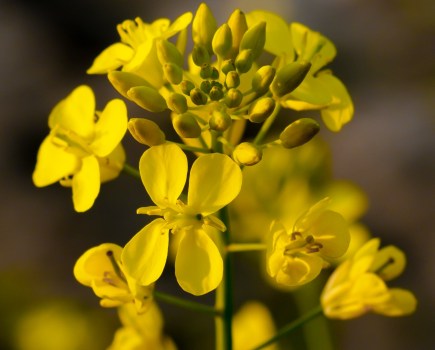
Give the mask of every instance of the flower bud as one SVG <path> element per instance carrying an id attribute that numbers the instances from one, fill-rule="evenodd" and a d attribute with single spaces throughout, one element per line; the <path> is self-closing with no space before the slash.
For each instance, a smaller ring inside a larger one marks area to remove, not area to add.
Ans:
<path id="1" fill-rule="evenodd" d="M 252 51 L 253 60 L 255 60 L 259 57 L 263 50 L 265 44 L 266 36 L 266 22 L 261 22 L 248 29 L 244 34 L 240 43 L 240 49 L 239 47 L 240 52 L 247 49 L 251 49 Z"/>
<path id="2" fill-rule="evenodd" d="M 192 81 L 187 80 L 183 80 L 180 84 L 180 88 L 184 95 L 190 95 L 191 89 L 192 91 L 195 87 L 195 86 Z"/>
<path id="3" fill-rule="evenodd" d="M 265 121 L 273 112 L 275 108 L 275 101 L 274 99 L 269 97 L 265 97 L 258 100 L 253 104 L 250 106 L 248 114 L 249 114 L 249 120 L 254 123 L 261 123 Z"/>
<path id="4" fill-rule="evenodd" d="M 207 49 L 210 54 L 212 54 L 212 40 L 215 33 L 217 27 L 216 20 L 208 6 L 204 3 L 201 3 L 199 6 L 192 23 L 192 36 L 194 44 L 203 46 Z"/>
<path id="5" fill-rule="evenodd" d="M 150 83 L 138 75 L 134 73 L 119 71 L 112 71 L 108 73 L 108 78 L 111 83 L 116 90 L 124 97 L 129 98 L 127 94 L 128 90 L 129 90 L 133 87 L 140 86 L 145 86 L 152 87 Z"/>
<path id="6" fill-rule="evenodd" d="M 213 101 L 218 101 L 223 98 L 224 94 L 221 87 L 217 86 L 212 86 L 212 87 L 209 93 L 210 99 Z"/>
<path id="7" fill-rule="evenodd" d="M 211 82 L 209 80 L 205 80 L 201 82 L 200 87 L 201 91 L 202 91 L 207 94 L 209 94 L 210 91 L 212 87 Z"/>
<path id="8" fill-rule="evenodd" d="M 205 64 L 210 64 L 211 60 L 210 59 L 210 55 L 208 51 L 204 46 L 196 45 L 193 47 L 192 54 L 192 59 L 195 65 L 199 67 L 200 67 Z"/>
<path id="9" fill-rule="evenodd" d="M 210 79 L 215 80 L 219 79 L 219 71 L 214 67 L 212 67 L 212 71 L 211 74 Z"/>
<path id="10" fill-rule="evenodd" d="M 240 84 L 240 79 L 239 74 L 235 71 L 231 71 L 226 75 L 225 84 L 227 87 L 228 88 L 237 88 Z"/>
<path id="11" fill-rule="evenodd" d="M 135 140 L 142 144 L 149 146 L 149 147 L 154 146 L 165 143 L 165 135 L 163 131 L 159 127 L 156 123 L 150 120 L 142 118 L 131 118 L 128 123 L 128 129 Z"/>
<path id="12" fill-rule="evenodd" d="M 253 58 L 252 51 L 251 49 L 247 49 L 242 51 L 237 55 L 235 62 L 235 65 L 239 73 L 244 73 L 248 72 L 251 68 L 253 63 Z"/>
<path id="13" fill-rule="evenodd" d="M 275 96 L 281 97 L 291 92 L 299 86 L 302 82 L 309 71 L 312 63 L 306 62 L 293 62 L 279 69 L 272 83 L 270 88 L 272 92 Z"/>
<path id="14" fill-rule="evenodd" d="M 244 142 L 238 145 L 237 145 L 232 154 L 233 158 L 237 163 L 242 165 L 251 166 L 256 164 L 261 161 L 262 157 L 262 150 L 257 146 L 248 142 Z"/>
<path id="15" fill-rule="evenodd" d="M 190 112 L 188 112 L 175 116 L 172 120 L 173 126 L 175 130 L 180 137 L 187 138 L 194 138 L 199 137 L 201 133 L 201 129 L 198 123 L 194 114 Z"/>
<path id="16" fill-rule="evenodd" d="M 210 129 L 222 132 L 226 130 L 231 126 L 232 122 L 231 117 L 223 110 L 213 110 L 211 113 L 211 118 L 210 116 L 209 123 Z"/>
<path id="17" fill-rule="evenodd" d="M 231 30 L 226 23 L 219 27 L 214 35 L 212 42 L 212 47 L 214 52 L 217 56 L 222 58 L 226 58 L 230 52 L 232 47 L 232 35 Z"/>
<path id="18" fill-rule="evenodd" d="M 228 90 L 224 101 L 227 106 L 227 107 L 232 108 L 238 107 L 241 104 L 243 97 L 242 93 L 237 89 L 233 88 L 232 88 Z"/>
<path id="19" fill-rule="evenodd" d="M 132 88 L 127 91 L 127 95 L 129 99 L 130 99 L 141 107 L 151 112 L 160 112 L 164 111 L 167 107 L 165 99 L 163 98 L 157 90 L 151 87 L 145 86 L 138 86 Z"/>
<path id="20" fill-rule="evenodd" d="M 268 91 L 271 84 L 274 78 L 275 74 L 275 68 L 269 65 L 265 65 L 258 69 L 254 76 L 252 80 L 252 89 L 259 95 L 261 95 Z"/>
<path id="21" fill-rule="evenodd" d="M 300 146 L 308 142 L 319 132 L 320 128 L 319 124 L 314 120 L 310 118 L 302 118 L 295 121 L 286 127 L 279 137 L 282 143 L 282 146 L 286 148 L 292 148 Z"/>
<path id="22" fill-rule="evenodd" d="M 187 101 L 184 95 L 177 93 L 171 93 L 167 99 L 167 104 L 169 108 L 170 109 L 174 112 L 181 114 L 187 111 L 188 107 L 187 105 Z"/>
<path id="23" fill-rule="evenodd" d="M 222 65 L 221 70 L 224 74 L 228 74 L 228 72 L 233 71 L 235 71 L 235 65 L 233 60 L 231 59 L 227 59 L 229 60 L 225 60 Z"/>
<path id="24" fill-rule="evenodd" d="M 200 77 L 203 79 L 207 79 L 211 78 L 212 74 L 213 67 L 209 64 L 204 64 L 201 66 L 200 73 Z"/>
<path id="25" fill-rule="evenodd" d="M 206 94 L 198 88 L 195 88 L 190 91 L 190 97 L 192 102 L 196 105 L 204 105 L 207 103 L 207 99 L 208 99 Z"/>
<path id="26" fill-rule="evenodd" d="M 158 40 L 156 44 L 157 54 L 160 63 L 163 65 L 167 63 L 172 63 L 180 67 L 184 66 L 183 65 L 183 57 L 175 45 L 170 42 L 166 40 Z"/>
<path id="27" fill-rule="evenodd" d="M 165 63 L 163 66 L 163 70 L 166 78 L 171 84 L 178 85 L 182 81 L 183 77 L 183 70 L 177 65 L 173 63 Z"/>
<path id="28" fill-rule="evenodd" d="M 232 57 L 236 56 L 239 51 L 239 47 L 243 36 L 248 29 L 248 24 L 247 26 L 246 18 L 244 13 L 237 8 L 230 16 L 227 22 L 231 30 L 232 34 Z"/>

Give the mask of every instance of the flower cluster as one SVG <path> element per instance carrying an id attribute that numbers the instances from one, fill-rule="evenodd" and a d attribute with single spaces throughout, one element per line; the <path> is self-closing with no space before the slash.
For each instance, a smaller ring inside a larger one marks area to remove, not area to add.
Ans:
<path id="1" fill-rule="evenodd" d="M 333 266 L 347 253 L 345 261 L 334 271 L 321 296 L 321 304 L 325 315 L 334 318 L 349 318 L 358 316 L 369 310 L 391 316 L 409 314 L 415 309 L 415 298 L 410 292 L 387 288 L 383 281 L 397 276 L 404 267 L 404 254 L 391 246 L 378 251 L 379 240 L 371 240 L 353 256 L 348 247 L 361 245 L 354 232 L 369 234 L 356 223 L 366 208 L 366 197 L 356 186 L 332 180 L 325 144 L 314 138 L 322 127 L 315 119 L 306 117 L 286 122 L 284 129 L 271 131 L 273 123 L 285 109 L 317 111 L 327 129 L 337 132 L 353 118 L 353 104 L 345 86 L 326 66 L 336 56 L 336 49 L 328 38 L 299 23 L 287 23 L 278 15 L 263 11 L 243 12 L 236 9 L 220 27 L 208 6 L 202 3 L 194 15 L 188 11 L 172 22 L 168 19 L 159 19 L 149 25 L 139 18 L 124 21 L 117 28 L 121 40 L 104 49 L 88 70 L 88 74 L 107 74 L 109 81 L 121 95 L 152 114 L 169 111 L 173 128 L 181 140 L 168 140 L 157 119 L 127 118 L 126 104 L 120 99 L 111 100 L 101 112 L 95 110 L 94 94 L 88 86 L 79 86 L 53 109 L 49 117 L 50 132 L 40 147 L 33 179 L 36 186 L 42 187 L 59 181 L 62 185 L 72 187 L 74 208 L 79 212 L 90 210 L 99 192 L 101 183 L 116 178 L 122 170 L 139 178 L 154 205 L 138 208 L 136 213 L 157 217 L 128 239 L 124 246 L 107 243 L 89 249 L 78 260 L 74 268 L 74 277 L 82 284 L 93 289 L 103 307 L 117 307 L 123 326 L 116 333 L 110 349 L 175 349 L 174 343 L 162 334 L 162 317 L 155 301 L 159 299 L 212 314 L 217 319 L 216 326 L 230 350 L 233 328 L 236 348 L 244 349 L 263 340 L 267 346 L 273 343 L 274 326 L 267 309 L 254 303 L 235 319 L 232 327 L 231 288 L 231 253 L 253 249 L 266 251 L 263 266 L 276 285 L 295 288 L 313 281 L 326 268 Z M 175 254 L 175 277 L 182 290 L 198 297 L 217 289 L 215 308 L 158 293 L 158 282 L 169 260 L 171 241 Z M 127 164 L 121 142 L 126 130 L 145 149 L 138 163 L 138 170 Z M 264 332 L 249 340 L 254 314 L 263 314 Z M 253 139 L 243 138 L 247 123 L 254 123 L 259 131 Z M 188 30 L 192 32 L 192 45 L 188 45 Z M 192 152 L 192 160 L 185 152 Z"/>

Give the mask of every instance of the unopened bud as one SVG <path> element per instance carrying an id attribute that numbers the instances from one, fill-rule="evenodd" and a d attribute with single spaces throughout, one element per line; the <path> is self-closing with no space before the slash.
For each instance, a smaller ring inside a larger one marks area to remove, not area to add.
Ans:
<path id="1" fill-rule="evenodd" d="M 167 107 L 165 99 L 163 98 L 157 90 L 151 87 L 145 86 L 137 86 L 139 87 L 134 87 L 130 89 L 127 93 L 128 98 L 130 99 L 141 107 L 151 112 L 160 112 L 164 111 Z"/>
<path id="2" fill-rule="evenodd" d="M 251 49 L 247 49 L 242 51 L 237 55 L 235 62 L 235 65 L 239 73 L 244 73 L 248 72 L 251 68 L 253 63 L 253 58 L 252 51 Z"/>
<path id="3" fill-rule="evenodd" d="M 175 116 L 172 120 L 173 126 L 175 130 L 180 137 L 187 138 L 194 138 L 199 137 L 201 133 L 201 129 L 198 123 L 194 114 L 190 112 L 188 112 Z"/>
<path id="4" fill-rule="evenodd" d="M 183 70 L 177 65 L 173 63 L 165 63 L 163 66 L 163 70 L 166 78 L 171 84 L 178 85 L 182 81 L 183 77 Z"/>
<path id="5" fill-rule="evenodd" d="M 231 126 L 232 122 L 231 117 L 223 110 L 214 110 L 211 112 L 211 116 L 209 122 L 210 129 L 222 132 L 226 130 Z"/>
<path id="6" fill-rule="evenodd" d="M 209 93 L 210 99 L 213 101 L 218 101 L 223 98 L 224 94 L 221 87 L 217 86 L 212 86 L 212 87 Z"/>
<path id="7" fill-rule="evenodd" d="M 163 131 L 159 127 L 156 123 L 150 120 L 142 118 L 131 118 L 128 123 L 128 129 L 131 134 L 135 140 L 142 144 L 149 146 L 149 147 L 154 146 L 165 143 L 165 135 Z"/>
<path id="8" fill-rule="evenodd" d="M 182 92 L 186 95 L 190 95 L 191 89 L 192 91 L 195 87 L 195 86 L 192 81 L 187 80 L 183 80 L 179 85 Z"/>
<path id="9" fill-rule="evenodd" d="M 225 84 L 227 87 L 228 88 L 237 88 L 240 84 L 240 79 L 239 74 L 235 71 L 231 71 L 226 75 Z"/>
<path id="10" fill-rule="evenodd" d="M 208 6 L 204 3 L 201 3 L 199 6 L 192 23 L 192 36 L 194 44 L 204 46 L 212 55 L 212 40 L 214 35 L 217 28 L 216 20 Z"/>
<path id="11" fill-rule="evenodd" d="M 228 72 L 236 70 L 234 62 L 234 60 L 230 59 L 223 61 L 223 63 L 221 69 L 224 74 L 228 74 Z"/>
<path id="12" fill-rule="evenodd" d="M 127 94 L 128 90 L 129 90 L 133 87 L 140 86 L 145 86 L 152 87 L 151 84 L 141 77 L 134 73 L 119 71 L 112 71 L 108 73 L 108 78 L 111 83 L 116 90 L 122 95 L 127 98 L 129 98 Z"/>
<path id="13" fill-rule="evenodd" d="M 255 60 L 259 57 L 262 52 L 264 48 L 266 37 L 266 22 L 261 22 L 248 29 L 243 36 L 240 45 L 240 52 L 246 49 L 251 49 L 252 51 L 253 60 Z"/>
<path id="14" fill-rule="evenodd" d="M 200 77 L 203 79 L 207 79 L 211 78 L 212 73 L 212 69 L 213 67 L 209 64 L 204 64 L 201 66 L 200 73 Z"/>
<path id="15" fill-rule="evenodd" d="M 282 143 L 282 146 L 286 148 L 292 148 L 300 146 L 308 142 L 319 132 L 320 128 L 319 124 L 314 120 L 310 118 L 302 118 L 297 120 L 286 127 L 279 137 Z"/>
<path id="16" fill-rule="evenodd" d="M 218 56 L 222 58 L 226 58 L 230 52 L 232 47 L 232 35 L 231 30 L 226 23 L 219 27 L 214 35 L 212 42 L 212 46 L 214 53 Z"/>
<path id="17" fill-rule="evenodd" d="M 261 123 L 265 121 L 273 112 L 275 108 L 275 101 L 273 98 L 267 97 L 266 98 L 262 98 L 258 100 L 253 104 L 251 106 L 248 113 L 249 115 L 249 120 L 254 123 Z"/>
<path id="18" fill-rule="evenodd" d="M 205 105 L 207 102 L 207 95 L 202 91 L 198 88 L 195 88 L 191 90 L 190 95 L 191 101 L 196 105 Z"/>
<path id="19" fill-rule="evenodd" d="M 158 40 L 156 44 L 157 54 L 160 63 L 163 65 L 167 63 L 172 63 L 180 67 L 184 66 L 183 65 L 183 57 L 182 55 L 178 50 L 176 46 L 170 42 L 166 40 Z"/>
<path id="20" fill-rule="evenodd" d="M 275 74 L 275 68 L 269 65 L 265 65 L 258 69 L 254 76 L 252 80 L 252 89 L 259 95 L 261 95 L 268 91 L 271 84 L 274 78 Z"/>
<path id="21" fill-rule="evenodd" d="M 232 57 L 236 56 L 239 51 L 239 47 L 243 36 L 248 29 L 248 24 L 247 26 L 246 18 L 244 13 L 237 8 L 230 16 L 227 22 L 231 30 L 232 34 Z"/>
<path id="22" fill-rule="evenodd" d="M 200 88 L 204 93 L 209 94 L 210 91 L 212 87 L 211 82 L 209 80 L 205 80 L 201 82 L 200 87 Z"/>
<path id="23" fill-rule="evenodd" d="M 192 54 L 192 59 L 195 65 L 199 67 L 200 67 L 205 64 L 209 64 L 211 62 L 210 59 L 210 55 L 208 51 L 204 46 L 196 45 L 193 47 Z"/>
<path id="24" fill-rule="evenodd" d="M 309 71 L 311 66 L 310 62 L 292 62 L 278 70 L 270 88 L 272 92 L 275 96 L 281 97 L 291 92 L 299 86 L 302 82 Z"/>
<path id="25" fill-rule="evenodd" d="M 262 150 L 254 144 L 248 142 L 244 142 L 238 145 L 237 145 L 232 154 L 234 160 L 239 164 L 247 166 L 251 166 L 256 164 L 261 161 L 262 157 Z"/>
<path id="26" fill-rule="evenodd" d="M 237 89 L 233 88 L 232 88 L 228 90 L 226 95 L 225 98 L 225 103 L 229 108 L 233 108 L 237 107 L 241 104 L 243 97 L 242 93 Z"/>
<path id="27" fill-rule="evenodd" d="M 211 74 L 210 79 L 214 80 L 218 80 L 219 78 L 219 71 L 214 67 L 212 67 L 212 71 Z"/>
<path id="28" fill-rule="evenodd" d="M 184 95 L 177 93 L 171 93 L 167 99 L 167 104 L 169 108 L 170 109 L 174 112 L 181 114 L 187 111 L 188 107 L 187 105 L 187 101 Z"/>

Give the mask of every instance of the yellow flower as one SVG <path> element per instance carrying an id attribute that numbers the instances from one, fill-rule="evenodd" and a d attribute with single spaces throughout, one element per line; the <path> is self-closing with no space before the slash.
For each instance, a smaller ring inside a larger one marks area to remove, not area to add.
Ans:
<path id="1" fill-rule="evenodd" d="M 270 276 L 274 278 L 278 283 L 288 286 L 298 286 L 309 282 L 319 275 L 323 267 L 327 266 L 326 259 L 339 257 L 345 253 L 349 244 L 349 234 L 347 224 L 343 217 L 336 212 L 327 209 L 329 199 L 325 198 L 314 205 L 303 215 L 296 220 L 294 224 L 291 232 L 288 232 L 281 223 L 275 222 L 271 225 L 271 231 L 268 242 L 267 255 L 267 270 Z"/>
<path id="2" fill-rule="evenodd" d="M 95 101 L 93 91 L 87 86 L 83 85 L 76 88 L 68 97 L 57 104 L 51 112 L 48 123 L 51 130 L 40 146 L 37 157 L 37 163 L 33 175 L 33 182 L 38 187 L 43 187 L 59 181 L 63 186 L 72 187 L 74 209 L 79 212 L 83 212 L 91 208 L 100 190 L 100 183 L 116 178 L 122 169 L 125 158 L 124 151 L 120 143 L 127 129 L 127 113 L 125 103 L 118 99 L 111 100 L 106 106 L 102 112 L 95 111 Z"/>
<path id="3" fill-rule="evenodd" d="M 388 246 L 379 250 L 380 240 L 376 238 L 370 240 L 363 246 L 358 251 L 351 259 L 347 260 L 336 269 L 329 279 L 321 295 L 321 302 L 325 315 L 330 318 L 347 319 L 358 317 L 370 311 L 387 316 L 401 316 L 409 314 L 415 311 L 417 302 L 415 296 L 409 291 L 397 288 L 388 288 L 385 282 L 394 278 L 401 274 L 406 264 L 404 253 L 394 246 Z"/>
<path id="4" fill-rule="evenodd" d="M 253 349 L 273 337 L 276 333 L 276 328 L 271 314 L 267 307 L 261 303 L 256 301 L 248 301 L 237 312 L 234 316 L 232 328 L 233 330 L 233 346 L 234 350 L 248 350 Z M 277 350 L 278 348 L 276 343 L 264 348 L 268 350 Z"/>
<path id="5" fill-rule="evenodd" d="M 125 273 L 124 269 L 120 260 L 122 249 L 120 246 L 110 243 L 105 243 L 88 250 L 78 259 L 74 267 L 74 275 L 78 282 L 86 286 L 91 287 L 96 295 L 101 298 L 100 305 L 104 307 L 115 307 L 130 303 L 135 305 L 137 312 L 141 313 L 145 312 L 148 308 L 152 299 L 153 286 L 141 286 L 137 284 L 135 280 Z"/>
<path id="6" fill-rule="evenodd" d="M 292 23 L 290 27 L 293 43 L 298 61 L 306 61 L 311 63 L 311 68 L 309 73 L 304 80 L 282 103 L 283 107 L 299 110 L 319 109 L 324 123 L 332 131 L 338 131 L 352 119 L 354 111 L 353 103 L 343 83 L 328 70 L 320 70 L 336 56 L 336 49 L 332 42 L 321 34 L 299 23 Z"/>
<path id="7" fill-rule="evenodd" d="M 188 167 L 187 158 L 182 150 L 175 144 L 168 143 L 150 148 L 142 155 L 139 166 L 142 180 L 146 190 L 156 206 L 139 208 L 137 213 L 163 216 L 149 223 L 129 241 L 123 250 L 122 259 L 126 271 L 141 284 L 148 285 L 154 282 L 160 277 L 166 262 L 168 253 L 169 231 L 181 236 L 175 262 L 175 272 L 178 283 L 186 291 L 195 295 L 202 295 L 216 288 L 222 279 L 223 267 L 222 258 L 218 249 L 206 231 L 214 227 L 223 232 L 227 228 L 214 214 L 233 200 L 239 193 L 242 181 L 241 169 L 227 156 L 222 154 L 209 154 L 201 156 L 194 162 L 190 171 L 187 205 L 179 199 L 186 182 Z"/>
<path id="8" fill-rule="evenodd" d="M 138 314 L 131 304 L 126 304 L 118 308 L 118 313 L 123 326 L 116 331 L 113 341 L 107 350 L 144 350 L 148 349 L 157 350 L 176 350 L 176 346 L 171 339 L 163 334 L 163 319 L 160 311 L 156 303 L 151 303 L 149 308 L 146 313 Z"/>
<path id="9" fill-rule="evenodd" d="M 192 14 L 188 12 L 178 17 L 171 25 L 169 19 L 163 18 L 157 20 L 150 24 L 144 22 L 139 18 L 133 20 L 126 20 L 116 27 L 120 36 L 120 41 L 109 46 L 98 55 L 87 72 L 89 74 L 105 74 L 122 67 L 123 71 L 137 74 L 145 79 L 155 87 L 158 88 L 163 84 L 163 71 L 158 59 L 156 49 L 156 39 L 167 39 L 175 35 L 186 28 L 190 23 L 192 19 Z"/>

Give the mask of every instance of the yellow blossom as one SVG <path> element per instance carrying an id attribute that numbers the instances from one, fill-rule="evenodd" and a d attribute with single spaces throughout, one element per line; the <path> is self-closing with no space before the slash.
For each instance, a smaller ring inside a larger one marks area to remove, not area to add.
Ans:
<path id="1" fill-rule="evenodd" d="M 258 301 L 249 301 L 244 304 L 237 312 L 234 316 L 232 328 L 233 330 L 233 346 L 234 350 L 250 350 L 270 339 L 276 334 L 276 328 L 272 316 L 268 308 Z M 272 344 L 264 349 L 268 350 L 277 350 L 278 348 L 277 344 Z"/>
<path id="2" fill-rule="evenodd" d="M 270 276 L 274 278 L 278 283 L 288 286 L 298 286 L 309 282 L 318 276 L 323 267 L 328 266 L 325 259 L 339 257 L 345 253 L 349 244 L 349 234 L 347 224 L 343 217 L 338 213 L 327 209 L 329 199 L 325 198 L 314 205 L 304 214 L 296 220 L 291 231 L 287 231 L 282 224 L 275 222 L 271 225 L 271 232 L 268 240 L 267 257 L 267 270 Z"/>
<path id="3" fill-rule="evenodd" d="M 127 129 L 127 114 L 126 107 L 123 101 L 119 99 L 110 100 L 102 112 L 95 111 L 95 100 L 93 92 L 90 87 L 83 85 L 76 88 L 70 95 L 55 106 L 50 115 L 48 123 L 51 130 L 40 146 L 37 157 L 37 162 L 33 175 L 33 182 L 38 187 L 43 187 L 59 181 L 63 186 L 72 187 L 74 209 L 79 212 L 83 212 L 91 208 L 100 190 L 100 183 L 116 178 L 122 169 L 125 159 L 124 151 L 120 143 Z"/>
<path id="4" fill-rule="evenodd" d="M 175 274 L 178 282 L 185 291 L 195 295 L 202 295 L 216 288 L 222 279 L 223 267 L 222 258 L 218 249 L 206 231 L 213 227 L 223 231 L 227 229 L 214 213 L 232 201 L 240 191 L 242 179 L 241 170 L 228 156 L 221 154 L 209 154 L 201 156 L 194 162 L 190 171 L 187 205 L 179 198 L 186 182 L 188 166 L 187 158 L 182 150 L 175 144 L 168 143 L 150 148 L 142 155 L 139 166 L 142 181 L 155 206 L 139 208 L 137 213 L 162 216 L 146 226 L 129 241 L 122 252 L 122 260 L 127 273 L 135 278 L 140 284 L 147 285 L 153 283 L 160 277 L 166 262 L 168 253 L 169 231 L 181 236 L 175 262 Z"/>
<path id="5" fill-rule="evenodd" d="M 415 296 L 409 291 L 397 288 L 388 288 L 385 282 L 394 278 L 401 274 L 405 266 L 405 256 L 403 252 L 394 246 L 389 246 L 379 249 L 380 240 L 376 238 L 370 240 L 357 251 L 354 256 L 343 263 L 336 269 L 329 279 L 321 295 L 321 302 L 325 315 L 330 318 L 347 319 L 358 317 L 368 312 L 373 312 L 387 316 L 401 316 L 409 314 L 415 311 L 417 302 Z"/>
<path id="6" fill-rule="evenodd" d="M 96 295 L 101 298 L 100 305 L 104 307 L 115 307 L 130 303 L 135 305 L 137 312 L 142 313 L 146 311 L 149 306 L 152 299 L 153 286 L 141 286 L 137 284 L 135 280 L 126 274 L 120 260 L 122 249 L 120 246 L 110 243 L 105 243 L 88 250 L 78 259 L 74 267 L 74 276 L 80 283 L 86 286 L 91 287 Z"/>
<path id="7" fill-rule="evenodd" d="M 176 346 L 171 339 L 163 334 L 163 319 L 160 311 L 156 303 L 151 303 L 149 308 L 146 313 L 138 314 L 135 309 L 131 304 L 126 304 L 117 309 L 122 325 L 115 333 L 112 343 L 107 350 L 144 350 L 148 349 L 157 350 L 176 350 Z"/>
<path id="8" fill-rule="evenodd" d="M 122 67 L 123 71 L 137 74 L 155 87 L 160 88 L 163 83 L 163 71 L 157 56 L 156 39 L 169 39 L 186 28 L 190 23 L 192 19 L 192 14 L 188 12 L 179 17 L 171 24 L 169 19 L 163 18 L 157 20 L 150 24 L 144 22 L 139 17 L 134 20 L 126 20 L 117 26 L 117 29 L 120 37 L 120 41 L 109 46 L 98 55 L 87 72 L 89 74 L 105 74 Z"/>

